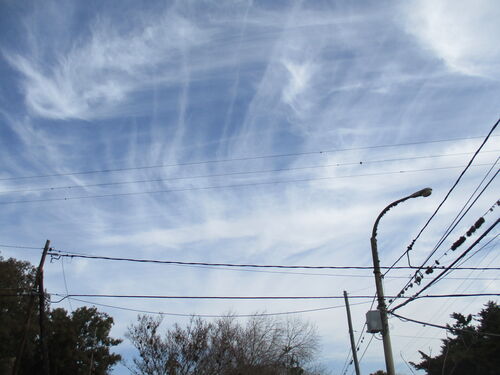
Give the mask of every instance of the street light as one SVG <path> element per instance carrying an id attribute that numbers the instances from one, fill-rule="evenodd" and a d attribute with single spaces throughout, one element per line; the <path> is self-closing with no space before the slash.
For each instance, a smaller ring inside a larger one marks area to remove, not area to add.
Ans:
<path id="1" fill-rule="evenodd" d="M 381 273 L 380 268 L 380 263 L 378 255 L 376 235 L 377 235 L 377 229 L 380 219 L 392 208 L 400 203 L 412 198 L 421 197 L 426 197 L 430 196 L 432 192 L 432 188 L 425 188 L 410 195 L 395 201 L 390 204 L 380 213 L 375 222 L 373 227 L 371 239 L 371 247 L 373 260 L 375 281 L 378 300 L 378 308 L 380 315 L 382 326 L 382 334 L 386 366 L 388 375 L 395 375 L 394 360 L 393 360 L 391 343 L 387 315 L 387 310 L 385 302 Z"/>

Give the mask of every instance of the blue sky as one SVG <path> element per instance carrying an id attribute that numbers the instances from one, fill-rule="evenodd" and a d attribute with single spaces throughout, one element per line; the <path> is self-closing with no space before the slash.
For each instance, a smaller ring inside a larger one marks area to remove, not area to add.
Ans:
<path id="1" fill-rule="evenodd" d="M 370 265 L 369 238 L 374 219 L 388 203 L 429 185 L 435 190 L 430 198 L 409 201 L 383 218 L 378 232 L 382 264 L 389 264 L 398 257 L 433 212 L 499 116 L 500 71 L 499 8 L 495 1 L 287 1 L 180 1 L 176 2 L 94 1 L 2 1 L 0 6 L 0 161 L 1 221 L 0 244 L 40 246 L 49 238 L 54 248 L 100 255 L 208 262 L 332 265 Z M 311 295 L 374 294 L 371 272 L 323 272 L 331 275 L 300 275 L 114 263 L 75 259 L 63 262 L 69 293 L 208 295 Z M 211 314 L 291 311 L 341 305 L 341 301 L 157 301 L 100 299 L 95 302 L 132 308 L 177 313 Z M 492 137 L 467 174 L 416 244 L 412 254 L 414 263 L 422 261 L 499 155 L 499 138 Z M 335 309 L 300 315 L 317 324 L 324 345 L 320 360 L 338 374 L 347 354 L 348 340 L 344 309 Z M 402 359 L 418 360 L 417 350 L 438 352 L 443 332 L 390 319 L 398 371 L 409 372 Z M 401 310 L 409 317 L 444 324 L 452 311 L 476 312 L 487 299 L 414 302 Z M 434 293 L 499 291 L 495 272 L 457 272 L 452 276 L 470 279 L 450 279 L 430 290 Z M 492 183 L 440 250 L 439 255 L 497 200 L 498 183 Z M 46 286 L 50 293 L 66 293 L 61 260 L 46 265 Z M 383 368 L 381 342 L 373 340 L 362 363 L 365 372 Z M 470 265 L 498 265 L 496 241 L 468 261 Z M 137 314 L 103 307 L 116 320 L 114 335 L 121 336 Z M 2 247 L 2 255 L 38 262 L 40 252 Z M 360 331 L 368 305 L 352 306 L 354 325 Z M 397 293 L 406 279 L 386 279 L 386 294 Z M 117 349 L 130 361 L 132 351 L 127 341 Z M 82 305 L 78 301 L 60 303 L 68 310 Z M 409 143 L 414 145 L 371 148 L 363 147 Z M 497 210 L 485 217 L 489 223 L 499 214 Z M 165 318 L 165 326 L 182 318 Z M 109 172 L 73 174 L 97 169 Z M 409 276 L 402 269 L 391 276 Z M 115 373 L 128 373 L 121 365 Z M 18 179 L 43 175 L 59 176 Z"/>

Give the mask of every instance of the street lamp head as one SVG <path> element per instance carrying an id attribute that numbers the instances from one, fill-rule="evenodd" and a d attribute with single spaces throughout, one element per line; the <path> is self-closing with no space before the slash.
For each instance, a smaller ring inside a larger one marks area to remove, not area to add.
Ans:
<path id="1" fill-rule="evenodd" d="M 432 189 L 430 188 L 425 188 L 423 189 L 418 191 L 409 196 L 413 198 L 422 196 L 423 197 L 427 197 L 431 195 L 432 191 Z"/>

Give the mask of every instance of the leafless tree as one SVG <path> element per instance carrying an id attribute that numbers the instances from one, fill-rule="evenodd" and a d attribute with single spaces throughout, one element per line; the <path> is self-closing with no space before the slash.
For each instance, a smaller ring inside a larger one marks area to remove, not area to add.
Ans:
<path id="1" fill-rule="evenodd" d="M 309 323 L 295 319 L 281 320 L 261 315 L 256 315 L 248 319 L 244 325 L 233 317 L 229 316 L 209 322 L 199 318 L 192 318 L 184 328 L 176 324 L 162 336 L 158 332 L 162 319 L 143 315 L 138 317 L 137 323 L 129 327 L 127 336 L 138 351 L 139 357 L 134 359 L 134 373 L 140 375 L 247 375 L 254 374 L 269 375 L 316 374 L 316 371 L 308 370 L 312 365 L 319 346 L 319 340 L 316 328 Z"/>

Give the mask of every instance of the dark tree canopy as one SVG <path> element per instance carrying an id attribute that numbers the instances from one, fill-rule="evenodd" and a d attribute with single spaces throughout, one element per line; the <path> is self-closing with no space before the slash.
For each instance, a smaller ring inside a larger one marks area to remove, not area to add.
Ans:
<path id="1" fill-rule="evenodd" d="M 114 339 L 109 336 L 114 319 L 104 313 L 98 312 L 96 308 L 81 307 L 69 314 L 66 310 L 59 308 L 49 311 L 47 322 L 47 339 L 49 350 L 49 357 L 50 373 L 54 375 L 77 374 L 107 374 L 116 363 L 120 360 L 120 356 L 110 352 L 111 348 L 119 344 L 121 340 Z M 0 290 L 4 297 L 0 298 L 0 352 L 0 373 L 8 373 L 14 362 L 24 330 L 28 307 L 29 296 L 5 296 L 5 294 L 28 293 L 34 289 L 36 270 L 31 264 L 13 259 L 5 260 L 0 256 Z M 20 374 L 41 374 L 41 356 L 39 338 L 38 309 L 34 308 L 29 326 L 26 346 L 21 363 Z M 35 306 L 39 299 L 35 298 Z"/>
<path id="2" fill-rule="evenodd" d="M 417 369 L 425 370 L 428 375 L 495 375 L 499 373 L 500 365 L 500 337 L 488 334 L 500 335 L 500 306 L 494 302 L 490 302 L 478 313 L 477 317 L 463 315 L 457 312 L 451 315 L 456 322 L 449 328 L 454 328 L 452 337 L 442 340 L 441 353 L 433 358 L 419 350 L 423 360 L 419 364 L 411 363 Z M 474 320 L 478 322 L 477 326 L 472 324 Z"/>
<path id="3" fill-rule="evenodd" d="M 0 298 L 0 371 L 5 372 L 14 362 L 19 342 L 24 330 L 24 322 L 28 305 L 28 298 L 20 297 L 6 297 Z M 27 293 L 31 292 L 35 283 L 36 273 L 36 269 L 28 262 L 19 261 L 11 258 L 5 260 L 0 256 L 0 293 L 3 295 L 11 295 Z M 38 353 L 38 347 L 35 339 L 38 334 L 37 318 L 38 310 L 35 309 L 31 320 L 31 324 L 28 328 L 28 335 L 29 339 L 26 344 L 25 353 Z M 33 361 L 23 361 L 23 372 L 28 373 Z M 35 300 L 36 304 L 38 304 L 38 299 Z"/>
<path id="4" fill-rule="evenodd" d="M 139 358 L 134 359 L 134 373 L 144 375 L 189 375 L 193 374 L 214 375 L 241 375 L 260 374 L 264 375 L 293 374 L 315 374 L 310 368 L 318 347 L 318 336 L 313 326 L 297 320 L 282 321 L 262 316 L 254 316 L 244 325 L 229 316 L 210 323 L 199 318 L 193 318 L 185 328 L 176 324 L 162 336 L 159 331 L 161 320 L 146 316 L 139 316 L 137 324 L 130 327 L 127 336 L 139 352 Z"/>
<path id="5" fill-rule="evenodd" d="M 119 344 L 121 340 L 108 337 L 114 320 L 105 313 L 98 312 L 96 308 L 81 307 L 69 315 L 63 308 L 54 309 L 50 314 L 49 325 L 50 336 L 49 337 L 51 374 L 107 374 L 113 365 L 121 359 L 119 355 L 110 353 L 110 348 Z"/>

